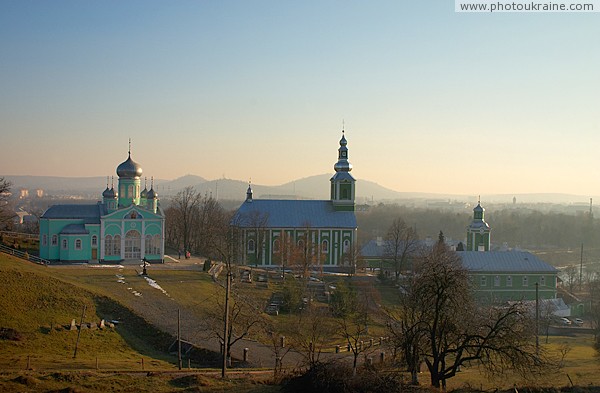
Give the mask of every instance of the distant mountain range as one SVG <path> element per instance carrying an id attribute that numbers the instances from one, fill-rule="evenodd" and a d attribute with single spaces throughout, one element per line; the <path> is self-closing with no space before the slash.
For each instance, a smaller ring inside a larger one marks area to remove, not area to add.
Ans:
<path id="1" fill-rule="evenodd" d="M 77 195 L 93 199 L 99 199 L 106 186 L 106 177 L 62 177 L 40 176 L 12 176 L 8 175 L 4 177 L 11 182 L 13 191 L 28 189 L 32 193 L 37 189 L 43 189 L 46 195 Z M 219 199 L 236 200 L 240 201 L 245 199 L 248 183 L 240 180 L 227 179 L 207 180 L 202 177 L 194 175 L 186 175 L 173 180 L 155 179 L 155 189 L 161 198 L 173 196 L 186 187 L 193 186 L 201 193 L 211 195 Z M 252 184 L 253 198 L 288 199 L 329 199 L 329 180 L 332 174 L 321 174 L 300 179 L 276 186 L 268 186 L 256 184 Z M 374 182 L 358 178 L 356 189 L 358 203 L 403 200 L 459 201 L 472 202 L 476 201 L 476 197 L 468 195 L 409 192 L 399 192 L 382 186 Z M 512 203 L 513 197 L 517 199 L 518 203 L 530 203 L 583 204 L 589 203 L 589 196 L 553 193 L 539 193 L 535 194 L 506 194 L 482 195 L 483 200 L 487 203 Z"/>

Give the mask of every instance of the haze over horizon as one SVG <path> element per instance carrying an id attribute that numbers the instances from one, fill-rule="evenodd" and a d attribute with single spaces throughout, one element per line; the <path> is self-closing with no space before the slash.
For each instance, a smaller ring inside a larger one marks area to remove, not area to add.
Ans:
<path id="1" fill-rule="evenodd" d="M 0 46 L 4 49 L 0 70 L 0 129 L 3 149 L 0 158 L 0 175 L 32 175 L 81 177 L 114 175 L 116 166 L 127 158 L 128 138 L 132 138 L 132 158 L 142 166 L 145 176 L 172 180 L 191 173 L 209 179 L 230 178 L 266 185 L 276 185 L 315 175 L 333 172 L 343 121 L 354 175 L 397 191 L 469 195 L 490 194 L 553 193 L 600 195 L 600 176 L 593 170 L 599 166 L 600 122 L 598 111 L 600 84 L 600 52 L 596 48 L 600 32 L 599 13 L 556 13 L 466 14 L 454 12 L 454 2 L 378 1 L 370 3 L 333 1 L 283 2 L 265 1 L 175 2 L 145 1 L 59 2 L 0 1 Z"/>

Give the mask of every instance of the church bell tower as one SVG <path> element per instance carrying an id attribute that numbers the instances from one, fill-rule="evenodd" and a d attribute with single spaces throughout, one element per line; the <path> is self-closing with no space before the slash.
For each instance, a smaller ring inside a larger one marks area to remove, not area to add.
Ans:
<path id="1" fill-rule="evenodd" d="M 331 200 L 336 211 L 355 211 L 355 183 L 356 181 L 350 173 L 352 166 L 348 160 L 348 149 L 344 131 L 343 129 L 338 152 L 338 162 L 334 165 L 335 175 L 330 179 L 331 185 Z"/>

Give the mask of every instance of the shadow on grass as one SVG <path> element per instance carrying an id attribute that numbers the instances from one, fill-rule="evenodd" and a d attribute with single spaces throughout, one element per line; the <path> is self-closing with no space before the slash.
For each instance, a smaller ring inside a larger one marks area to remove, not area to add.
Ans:
<path id="1" fill-rule="evenodd" d="M 159 329 L 134 312 L 130 309 L 107 297 L 101 296 L 95 296 L 94 300 L 98 314 L 105 316 L 106 320 L 117 320 L 120 322 L 115 325 L 115 329 L 130 346 L 142 355 L 162 360 L 177 365 L 177 357 L 169 353 L 169 348 L 177 338 L 172 335 L 167 333 Z M 194 348 L 183 361 L 183 365 L 187 366 L 188 357 L 194 363 L 194 367 L 215 367 L 219 363 L 220 355 L 214 352 L 198 348 Z"/>

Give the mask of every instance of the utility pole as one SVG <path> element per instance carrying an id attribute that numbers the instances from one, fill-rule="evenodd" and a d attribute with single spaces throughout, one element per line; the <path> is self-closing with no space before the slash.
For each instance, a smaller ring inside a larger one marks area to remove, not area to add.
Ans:
<path id="1" fill-rule="evenodd" d="M 76 344 L 73 357 L 75 360 L 77 353 L 78 345 L 80 337 L 83 324 L 83 320 L 85 315 L 86 307 L 88 306 L 84 305 L 80 322 L 80 325 L 76 342 Z"/>
<path id="2" fill-rule="evenodd" d="M 226 279 L 225 298 L 224 330 L 223 339 L 223 359 L 221 376 L 224 378 L 226 377 L 227 362 L 228 346 L 229 319 L 229 302 L 231 282 L 231 270 L 228 263 Z"/>
<path id="3" fill-rule="evenodd" d="M 536 304 L 535 302 L 536 310 L 536 319 L 535 323 L 536 333 L 536 353 L 539 354 L 539 283 L 537 282 L 535 283 L 536 293 Z"/>
<path id="4" fill-rule="evenodd" d="M 582 289 L 582 280 L 583 262 L 583 242 L 581 245 L 580 263 L 579 286 L 580 293 Z"/>
<path id="5" fill-rule="evenodd" d="M 180 309 L 178 309 L 177 331 L 178 349 L 178 367 L 180 371 L 182 368 L 181 346 L 181 341 L 180 322 Z"/>

